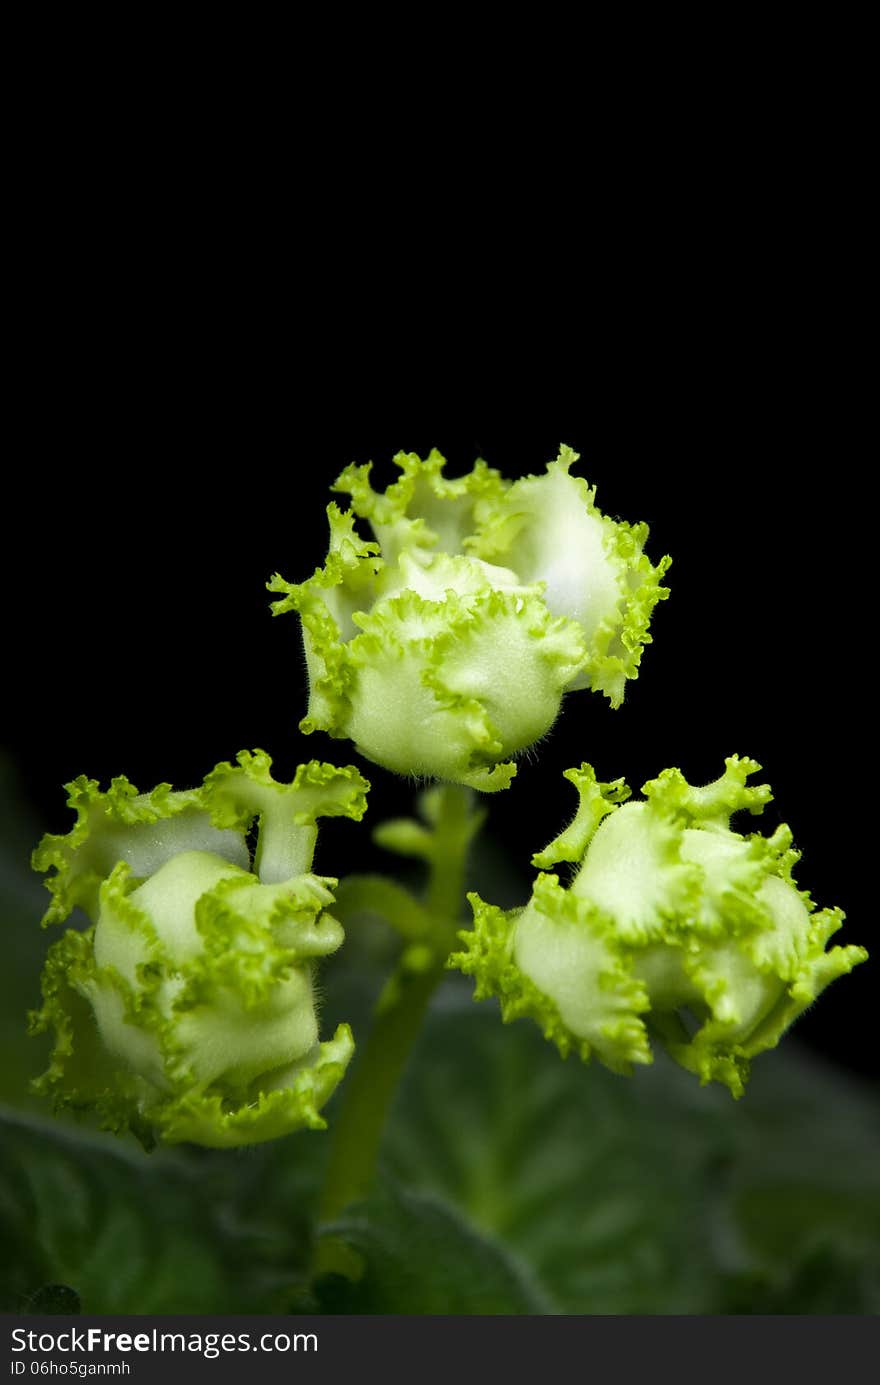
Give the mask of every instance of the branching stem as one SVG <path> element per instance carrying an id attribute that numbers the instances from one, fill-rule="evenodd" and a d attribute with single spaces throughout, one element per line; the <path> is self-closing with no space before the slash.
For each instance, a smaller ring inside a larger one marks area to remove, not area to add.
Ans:
<path id="1" fill-rule="evenodd" d="M 414 824 L 401 824 L 400 842 L 395 845 L 393 828 L 385 834 L 385 845 L 424 857 L 430 869 L 424 907 L 430 928 L 418 944 L 407 950 L 379 1000 L 374 1025 L 343 1092 L 342 1105 L 333 1123 L 329 1160 L 319 1208 L 320 1220 L 330 1222 L 350 1203 L 366 1195 L 372 1183 L 386 1119 L 413 1044 L 419 1034 L 430 999 L 443 976 L 446 960 L 455 943 L 465 883 L 464 875 L 468 848 L 483 819 L 473 810 L 471 790 L 444 784 L 423 795 L 422 807 L 431 830 L 418 829 L 418 847 L 412 845 Z"/>

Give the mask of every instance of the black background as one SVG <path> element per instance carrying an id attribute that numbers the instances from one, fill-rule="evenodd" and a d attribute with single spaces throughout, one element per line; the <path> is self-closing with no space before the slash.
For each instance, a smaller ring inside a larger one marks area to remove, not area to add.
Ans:
<path id="1" fill-rule="evenodd" d="M 124 772 L 142 789 L 165 779 L 182 788 L 243 747 L 265 747 L 282 778 L 306 757 L 358 761 L 350 743 L 298 735 L 307 687 L 295 617 L 271 618 L 265 583 L 274 571 L 301 580 L 324 558 L 329 485 L 347 462 L 373 460 L 377 487 L 392 480 L 394 451 L 441 449 L 454 476 L 482 457 L 510 477 L 541 470 L 563 441 L 573 446 L 606 514 L 650 523 L 649 555 L 672 554 L 671 598 L 657 608 L 640 675 L 617 712 L 595 694 L 572 694 L 538 757 L 524 759 L 511 791 L 489 798 L 490 830 L 526 863 L 574 812 L 574 791 L 559 777 L 564 768 L 589 759 L 603 780 L 623 776 L 636 788 L 670 764 L 698 783 L 716 777 L 731 752 L 758 758 L 776 793 L 764 825 L 787 819 L 804 854 L 798 878 L 820 904 L 840 904 L 849 917 L 840 940 L 872 945 L 877 935 L 869 881 L 876 849 L 866 786 L 875 775 L 869 723 L 871 618 L 865 596 L 876 543 L 863 483 L 862 367 L 837 314 L 765 272 L 757 286 L 744 266 L 728 265 L 703 293 L 697 271 L 684 295 L 678 277 L 648 267 L 635 289 L 603 281 L 601 315 L 554 285 L 512 314 L 506 352 L 490 340 L 479 300 L 458 318 L 384 313 L 379 291 L 367 302 L 329 299 L 320 332 L 300 317 L 289 284 L 277 302 L 258 280 L 234 303 L 179 265 L 170 284 L 148 265 L 119 299 L 61 272 L 47 331 L 29 330 L 21 385 L 25 428 L 16 452 L 17 497 L 6 513 L 9 597 L 6 744 L 41 826 L 63 832 L 70 823 L 60 785 L 82 772 L 102 780 Z M 876 1073 L 874 961 L 834 985 L 798 1026 L 798 1037 L 855 1071 Z M 361 762 L 374 787 L 370 818 L 407 810 L 413 787 Z M 340 823 L 348 869 L 377 864 L 364 831 Z M 342 874 L 338 857 L 317 867 Z"/>

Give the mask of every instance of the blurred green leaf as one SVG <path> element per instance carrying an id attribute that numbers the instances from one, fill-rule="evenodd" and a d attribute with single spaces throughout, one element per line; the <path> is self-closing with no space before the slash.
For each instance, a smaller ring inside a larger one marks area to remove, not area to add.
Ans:
<path id="1" fill-rule="evenodd" d="M 79 1296 L 66 1285 L 49 1284 L 43 1286 L 30 1296 L 25 1305 L 25 1311 L 30 1314 L 49 1315 L 77 1315 L 82 1311 Z"/>
<path id="2" fill-rule="evenodd" d="M 542 1314 L 553 1310 L 526 1270 L 501 1243 L 470 1226 L 459 1212 L 431 1196 L 415 1193 L 386 1183 L 371 1199 L 350 1209 L 340 1220 L 326 1229 L 328 1235 L 341 1238 L 362 1257 L 362 1272 L 356 1282 L 341 1275 L 326 1275 L 315 1286 L 318 1303 L 324 1312 L 370 1314 Z"/>
<path id="3" fill-rule="evenodd" d="M 445 1198 L 529 1265 L 559 1311 L 581 1313 L 685 1313 L 771 1311 L 829 1311 L 809 1304 L 846 1301 L 878 1308 L 876 1264 L 880 1264 L 880 1109 L 874 1092 L 787 1049 L 759 1061 L 744 1100 L 735 1104 L 721 1088 L 700 1088 L 690 1076 L 662 1060 L 628 1080 L 571 1060 L 564 1064 L 531 1025 L 502 1026 L 493 1006 L 475 1010 L 450 986 L 409 1072 L 385 1144 L 385 1165 L 405 1186 Z M 836 1292 L 831 1281 L 842 1276 L 851 1286 L 846 1295 Z M 755 1304 L 793 1304 L 789 1307 L 743 1307 L 750 1291 Z"/>
<path id="4" fill-rule="evenodd" d="M 724 1314 L 875 1315 L 880 1304 L 880 1270 L 874 1253 L 871 1259 L 855 1258 L 838 1248 L 826 1245 L 773 1270 L 761 1270 L 730 1277 L 723 1286 L 722 1310 Z"/>
<path id="5" fill-rule="evenodd" d="M 880 1313 L 880 1092 L 789 1046 L 756 1068 L 749 1090 L 737 1109 L 736 1143 L 727 1168 L 730 1225 L 740 1240 L 740 1258 L 765 1277 L 767 1308 L 752 1311 L 815 1313 Z"/>
<path id="6" fill-rule="evenodd" d="M 670 1111 L 646 1089 L 573 1061 L 564 1064 L 531 1025 L 502 1026 L 494 1006 L 480 1010 L 459 1007 L 434 1017 L 395 1113 L 385 1150 L 388 1165 L 406 1185 L 446 1197 L 475 1223 L 511 1247 L 534 1270 L 559 1312 L 706 1312 L 711 1306 L 712 1259 L 707 1228 L 713 1218 L 717 1135 L 706 1123 L 699 1102 Z"/>
<path id="7" fill-rule="evenodd" d="M 117 1140 L 71 1129 L 60 1123 L 36 1123 L 19 1116 L 0 1116 L 0 1265 L 0 1311 L 31 1311 L 56 1289 L 77 1296 L 83 1313 L 233 1312 L 273 1310 L 306 1264 L 310 1242 L 308 1227 L 290 1210 L 282 1221 L 274 1214 L 274 1237 L 257 1216 L 249 1223 L 246 1206 L 252 1190 L 250 1161 L 220 1157 L 206 1166 L 197 1150 L 181 1157 L 166 1152 L 147 1156 Z"/>

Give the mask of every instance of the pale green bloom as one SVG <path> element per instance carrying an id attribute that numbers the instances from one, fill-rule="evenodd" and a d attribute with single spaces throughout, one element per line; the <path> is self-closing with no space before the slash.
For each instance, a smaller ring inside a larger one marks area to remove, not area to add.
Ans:
<path id="1" fill-rule="evenodd" d="M 108 1129 L 133 1129 L 142 1139 L 229 1146 L 266 1140 L 303 1126 L 324 1127 L 319 1111 L 341 1079 L 354 1048 L 350 1031 L 344 1023 L 326 1043 L 319 1042 L 314 986 L 314 963 L 339 948 L 344 932 L 330 912 L 337 880 L 310 873 L 319 816 L 363 817 L 368 786 L 356 770 L 311 762 L 300 767 L 290 785 L 275 783 L 267 754 L 241 752 L 237 765 L 219 764 L 198 790 L 175 792 L 166 784 L 142 795 L 124 778 L 115 779 L 107 792 L 83 776 L 67 787 L 78 821 L 66 836 L 46 836 L 34 854 L 35 869 L 54 872 L 47 882 L 53 898 L 43 923 L 63 922 L 77 905 L 93 922 L 82 932 L 70 927 L 49 951 L 43 978 L 43 1009 L 32 1018 L 34 1031 L 55 1030 L 55 1046 L 49 1069 L 37 1085 L 61 1106 L 95 1109 Z M 255 821 L 258 827 L 253 863 L 246 838 Z"/>
<path id="2" fill-rule="evenodd" d="M 652 566 L 643 551 L 648 527 L 615 522 L 600 513 L 587 482 L 569 473 L 578 456 L 566 446 L 544 474 L 510 483 L 480 461 L 469 474 L 451 481 L 443 476 L 444 459 L 435 450 L 424 461 L 409 453 L 394 458 L 403 475 L 383 495 L 371 489 L 368 466 L 349 466 L 333 487 L 351 497 L 350 511 L 329 505 L 330 547 L 324 567 L 300 585 L 274 577 L 269 588 L 285 595 L 272 606 L 276 614 L 295 609 L 301 618 L 310 682 L 309 709 L 300 729 L 351 738 L 365 757 L 400 774 L 438 778 L 488 791 L 507 787 L 516 769 L 510 758 L 540 740 L 556 720 L 565 692 L 588 688 L 604 693 L 615 707 L 622 701 L 626 680 L 636 676 L 654 604 L 669 593 L 659 584 L 670 560 Z M 376 541 L 366 541 L 355 529 L 356 518 L 369 521 Z"/>
<path id="3" fill-rule="evenodd" d="M 816 911 L 808 895 L 796 887 L 791 871 L 798 858 L 788 826 L 781 825 L 770 837 L 739 834 L 729 826 L 733 812 L 760 813 L 771 797 L 769 786 L 746 787 L 746 779 L 761 766 L 733 756 L 720 779 L 704 788 L 690 787 L 678 769 L 669 769 L 643 787 L 644 801 L 625 803 L 630 793 L 623 781 L 599 785 L 589 764 L 566 773 L 580 795 L 579 812 L 569 827 L 532 861 L 538 867 L 573 862 L 578 868 L 568 888 L 542 870 L 526 907 L 505 912 L 471 895 L 475 929 L 459 934 L 466 947 L 449 962 L 477 979 L 475 998 L 499 995 L 504 1020 L 530 1014 L 565 1056 L 573 1049 L 586 1059 L 593 1055 L 613 1071 L 630 1072 L 633 1064 L 651 1062 L 651 1039 L 660 1040 L 676 1061 L 706 1082 L 716 1079 L 740 1096 L 754 1055 L 775 1046 L 787 1028 L 834 978 L 847 973 L 868 955 L 861 946 L 825 947 L 844 919 L 839 908 Z"/>

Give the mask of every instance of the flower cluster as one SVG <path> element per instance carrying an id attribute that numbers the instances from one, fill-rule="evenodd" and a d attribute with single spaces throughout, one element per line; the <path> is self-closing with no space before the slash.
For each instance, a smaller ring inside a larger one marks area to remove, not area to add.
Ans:
<path id="1" fill-rule="evenodd" d="M 67 835 L 45 837 L 33 857 L 53 896 L 44 923 L 65 923 L 77 909 L 84 916 L 50 948 L 32 1031 L 55 1033 L 50 1067 L 37 1085 L 60 1106 L 95 1111 L 108 1129 L 133 1131 L 142 1140 L 235 1146 L 325 1124 L 321 1111 L 345 1073 L 355 1045 L 348 1025 L 319 1041 L 315 967 L 342 946 L 345 903 L 383 914 L 408 942 L 400 968 L 379 999 L 380 1014 L 410 990 L 423 1005 L 445 961 L 476 979 L 475 997 L 499 996 L 504 1020 L 530 1015 L 565 1056 L 572 1050 L 622 1073 L 651 1060 L 653 1040 L 704 1082 L 715 1080 L 741 1095 L 753 1056 L 770 1047 L 828 984 L 868 956 L 859 946 L 827 946 L 844 917 L 838 909 L 818 910 L 794 882 L 791 832 L 783 825 L 768 837 L 734 830 L 734 813 L 761 813 L 771 791 L 746 784 L 759 765 L 733 756 L 715 783 L 695 789 L 676 768 L 663 771 L 634 803 L 623 781 L 600 785 L 588 763 L 566 774 L 580 795 L 574 822 L 532 860 L 539 871 L 527 905 L 507 912 L 470 895 L 475 924 L 451 957 L 466 851 L 483 815 L 470 812 L 468 790 L 504 790 L 516 772 L 514 758 L 548 733 L 567 693 L 590 689 L 618 706 L 637 671 L 669 559 L 652 564 L 644 551 L 648 527 L 611 520 L 597 509 L 594 490 L 572 472 L 579 456 L 565 446 L 543 473 L 510 482 L 480 460 L 460 479 L 446 479 L 442 455 L 398 454 L 399 479 L 380 494 L 370 484 L 370 466 L 351 465 L 334 484 L 351 506 L 329 505 L 330 545 L 325 564 L 303 583 L 273 577 L 274 613 L 299 613 L 310 680 L 309 708 L 300 729 L 350 739 L 368 760 L 405 776 L 444 781 L 421 797 L 423 821 L 396 820 L 375 834 L 380 844 L 427 861 L 431 874 L 425 904 L 380 876 L 334 879 L 312 873 L 318 817 L 362 818 L 369 786 L 356 769 L 310 761 L 286 784 L 275 782 L 266 752 L 246 752 L 214 769 L 196 790 L 139 792 L 122 777 L 106 791 L 83 777 L 68 786 L 77 821 Z M 567 885 L 550 871 L 563 863 L 576 868 Z"/>
<path id="2" fill-rule="evenodd" d="M 815 910 L 809 896 L 796 887 L 791 871 L 798 858 L 788 826 L 780 826 L 770 837 L 733 831 L 729 819 L 740 810 L 758 814 L 771 797 L 769 786 L 748 787 L 745 780 L 761 766 L 735 756 L 727 760 L 724 776 L 706 787 L 691 787 L 677 769 L 667 769 L 643 788 L 644 801 L 631 802 L 624 781 L 600 785 L 588 763 L 566 773 L 581 798 L 574 822 L 532 860 L 538 868 L 573 862 L 578 867 L 569 887 L 542 869 L 526 907 L 506 912 L 471 894 L 475 928 L 460 935 L 465 947 L 449 963 L 476 978 L 476 998 L 498 995 L 505 1020 L 531 1015 L 564 1056 L 574 1049 L 584 1060 L 593 1055 L 617 1073 L 651 1061 L 651 1039 L 661 1042 L 676 1061 L 706 1082 L 716 1079 L 741 1096 L 753 1056 L 775 1045 L 788 1027 L 833 979 L 848 972 L 868 955 L 860 946 L 825 947 L 844 919 L 840 909 Z"/>

